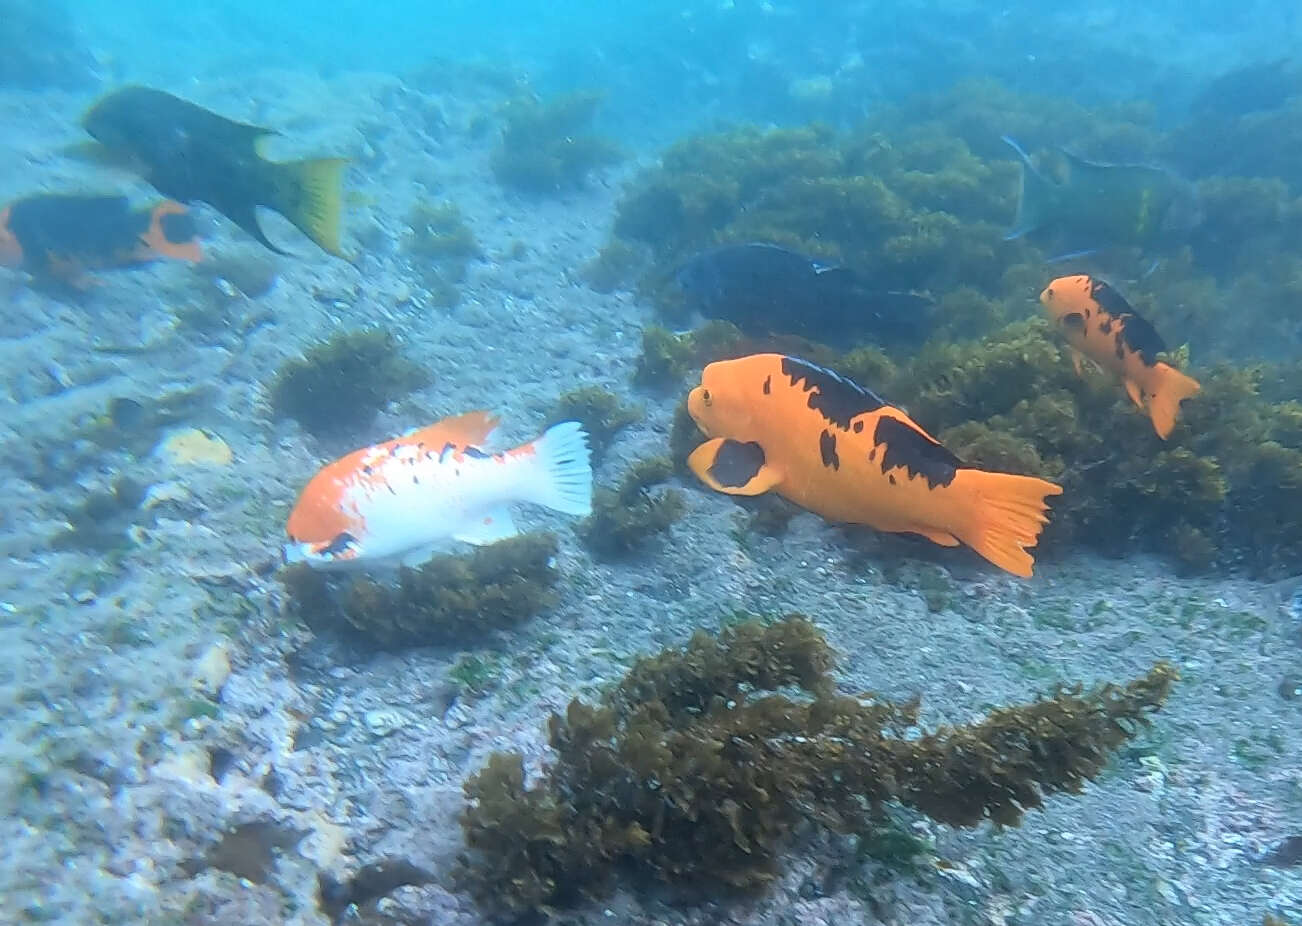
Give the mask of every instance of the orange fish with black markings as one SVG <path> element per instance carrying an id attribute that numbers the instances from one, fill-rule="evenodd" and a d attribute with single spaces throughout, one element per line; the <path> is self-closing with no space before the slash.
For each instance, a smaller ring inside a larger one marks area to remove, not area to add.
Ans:
<path id="1" fill-rule="evenodd" d="M 1054 279 L 1040 294 L 1040 302 L 1071 348 L 1075 367 L 1080 373 L 1082 356 L 1121 378 L 1128 395 L 1139 408 L 1147 410 L 1157 434 L 1165 441 L 1174 427 L 1182 401 L 1195 395 L 1201 389 L 1198 382 L 1157 358 L 1167 347 L 1151 324 L 1136 313 L 1119 293 L 1105 282 L 1085 274 Z"/>
<path id="2" fill-rule="evenodd" d="M 304 488 L 287 522 L 286 563 L 306 562 L 316 568 L 347 568 L 372 564 L 413 566 L 425 562 L 449 539 L 481 546 L 517 534 L 507 504 L 529 502 L 583 517 L 591 512 L 592 479 L 586 433 L 576 421 L 560 422 L 536 439 L 511 450 L 492 454 L 479 448 L 497 425 L 497 418 L 483 411 L 452 417 L 392 440 L 355 451 L 325 466 Z"/>
<path id="3" fill-rule="evenodd" d="M 998 567 L 1024 578 L 1032 575 L 1033 559 L 1026 549 L 1035 545 L 1047 519 L 1046 497 L 1061 494 L 1061 487 L 1034 477 L 982 471 L 966 465 L 908 417 L 870 391 L 831 371 L 795 357 L 778 354 L 758 354 L 709 364 L 688 398 L 688 412 L 709 439 L 689 456 L 692 471 L 713 490 L 752 497 L 771 490 L 828 520 L 867 525 L 882 531 L 917 533 L 945 547 L 964 543 Z"/>
<path id="4" fill-rule="evenodd" d="M 197 262 L 202 256 L 195 225 L 185 206 L 167 199 L 144 209 L 132 209 L 126 197 L 109 195 L 65 195 L 41 194 L 16 201 L 0 210 L 0 266 L 25 270 L 35 277 L 60 278 L 75 284 L 83 281 L 87 272 L 132 267 L 163 259 Z"/>

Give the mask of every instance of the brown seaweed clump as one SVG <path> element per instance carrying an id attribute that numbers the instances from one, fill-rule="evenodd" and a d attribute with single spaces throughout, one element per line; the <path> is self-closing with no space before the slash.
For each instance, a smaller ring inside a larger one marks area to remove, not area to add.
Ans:
<path id="1" fill-rule="evenodd" d="M 592 385 L 568 391 L 559 396 L 547 418 L 547 426 L 568 420 L 575 420 L 581 423 L 588 437 L 593 459 L 598 461 L 621 431 L 641 420 L 644 413 L 640 407 L 624 405 L 616 394 L 603 387 Z"/>
<path id="2" fill-rule="evenodd" d="M 468 804 L 461 820 L 470 852 L 462 860 L 461 880 L 483 906 L 515 913 L 573 904 L 609 891 L 617 870 L 631 870 L 681 887 L 757 889 L 775 878 L 795 827 L 809 821 L 845 834 L 872 834 L 887 803 L 898 802 L 953 826 L 1014 825 L 1052 793 L 1077 793 L 1102 771 L 1112 752 L 1148 723 L 1147 715 L 1162 706 L 1177 672 L 1164 662 L 1128 685 L 1061 688 L 1030 704 L 999 709 L 977 724 L 942 728 L 916 739 L 903 734 L 917 722 L 917 706 L 837 694 L 830 673 L 834 656 L 820 632 L 805 618 L 795 615 L 766 626 L 753 620 L 730 627 L 714 637 L 698 631 L 686 647 L 641 660 L 595 707 L 574 699 L 564 715 L 549 718 L 549 739 L 556 756 L 539 781 L 526 788 L 520 754 L 498 752 L 465 786 Z"/>
<path id="3" fill-rule="evenodd" d="M 325 575 L 302 564 L 290 568 L 283 573 L 293 610 L 312 626 L 342 627 L 386 647 L 428 645 L 477 640 L 492 630 L 510 629 L 553 604 L 558 573 L 552 562 L 557 552 L 557 539 L 549 533 L 530 533 L 503 540 L 462 555 L 439 555 L 417 568 L 400 567 L 397 586 L 360 577 L 339 594 L 333 594 Z"/>
<path id="4" fill-rule="evenodd" d="M 338 333 L 308 349 L 302 358 L 288 361 L 281 366 L 268 388 L 270 403 L 276 416 L 294 418 L 309 432 L 318 437 L 336 437 L 366 426 L 386 404 L 430 382 L 426 371 L 403 356 L 397 339 L 387 330 L 372 328 Z"/>
<path id="5" fill-rule="evenodd" d="M 652 487 L 668 480 L 673 473 L 673 465 L 667 457 L 654 457 L 633 464 L 615 489 L 600 487 L 594 491 L 592 515 L 580 526 L 580 532 L 587 546 L 600 557 L 612 558 L 631 553 L 641 547 L 651 537 L 664 532 L 681 517 L 686 507 L 681 491 L 671 487 L 657 492 L 651 492 Z"/>
<path id="6" fill-rule="evenodd" d="M 530 194 L 551 194 L 582 187 L 592 171 L 615 164 L 623 158 L 620 148 L 613 142 L 592 132 L 590 125 L 603 99 L 602 93 L 575 92 L 544 102 L 531 97 L 518 97 L 503 108 L 505 124 L 501 143 L 492 160 L 493 173 L 501 184 Z"/>

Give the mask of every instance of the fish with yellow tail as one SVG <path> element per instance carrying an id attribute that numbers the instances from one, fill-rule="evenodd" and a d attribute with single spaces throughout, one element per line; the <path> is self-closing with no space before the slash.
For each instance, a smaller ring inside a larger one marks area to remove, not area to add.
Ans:
<path id="1" fill-rule="evenodd" d="M 357 450 L 325 466 L 305 487 L 287 521 L 286 563 L 305 562 L 317 568 L 344 568 L 374 565 L 420 565 L 452 539 L 482 546 L 517 534 L 508 506 L 517 502 L 535 503 L 569 515 L 586 516 L 591 512 L 592 477 L 587 436 L 577 421 L 560 422 L 533 441 L 503 452 L 489 453 L 480 447 L 497 425 L 497 417 L 479 410 L 446 419 L 393 440 Z"/>
<path id="2" fill-rule="evenodd" d="M 1034 546 L 1047 520 L 1047 497 L 1061 494 L 1061 487 L 1034 477 L 983 471 L 967 465 L 903 413 L 867 389 L 827 369 L 798 358 L 777 354 L 760 354 L 709 364 L 688 398 L 688 411 L 708 440 L 689 455 L 689 467 L 709 487 L 728 494 L 750 496 L 772 491 L 831 521 L 868 525 L 880 531 L 917 533 L 942 546 L 967 545 L 996 566 L 1021 577 L 1031 577 L 1034 561 L 1027 549 Z"/>
<path id="3" fill-rule="evenodd" d="M 1082 358 L 1087 358 L 1101 368 L 1120 377 L 1129 396 L 1136 406 L 1147 411 L 1158 436 L 1165 441 L 1174 427 L 1182 401 L 1195 395 L 1200 389 L 1199 382 L 1157 358 L 1167 348 L 1152 325 L 1136 313 L 1121 295 L 1107 283 L 1086 274 L 1056 278 L 1039 294 L 1041 304 L 1070 347 L 1077 372 L 1081 370 Z"/>

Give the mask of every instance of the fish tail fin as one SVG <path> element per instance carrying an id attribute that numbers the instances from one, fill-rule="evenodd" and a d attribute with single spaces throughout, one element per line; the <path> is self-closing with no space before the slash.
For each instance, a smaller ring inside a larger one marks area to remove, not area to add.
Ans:
<path id="1" fill-rule="evenodd" d="M 1162 369 L 1157 388 L 1148 398 L 1148 411 L 1157 434 L 1165 441 L 1174 427 L 1182 401 L 1195 395 L 1201 388 L 1197 381 L 1171 366 L 1162 363 Z"/>
<path id="2" fill-rule="evenodd" d="M 276 202 L 270 205 L 284 216 L 325 251 L 336 256 L 343 256 L 341 247 L 343 194 L 343 173 L 349 161 L 343 158 L 321 158 L 274 164 L 280 180 L 276 185 Z"/>
<path id="3" fill-rule="evenodd" d="M 140 240 L 155 254 L 172 259 L 199 263 L 202 259 L 202 252 L 195 223 L 187 208 L 180 203 L 170 200 L 163 200 L 150 209 L 148 215 L 148 225 Z"/>
<path id="4" fill-rule="evenodd" d="M 578 421 L 565 421 L 551 427 L 532 443 L 534 474 L 528 500 L 566 514 L 585 516 L 591 514 L 593 480 L 586 432 Z"/>
<path id="5" fill-rule="evenodd" d="M 1026 151 L 1010 136 L 1004 135 L 1001 139 L 1012 148 L 1018 157 L 1022 168 L 1016 215 L 1013 226 L 1004 236 L 1004 240 L 1012 240 L 1025 236 L 1045 223 L 1055 191 L 1055 185 L 1037 169 Z"/>
<path id="6" fill-rule="evenodd" d="M 961 540 L 990 562 L 1015 575 L 1025 578 L 1032 576 L 1034 560 L 1026 549 L 1035 546 L 1044 525 L 1048 523 L 1046 497 L 1062 494 L 1062 487 L 1034 477 L 961 468 L 956 475 L 954 487 L 966 491 L 970 512 L 967 525 L 956 532 Z"/>

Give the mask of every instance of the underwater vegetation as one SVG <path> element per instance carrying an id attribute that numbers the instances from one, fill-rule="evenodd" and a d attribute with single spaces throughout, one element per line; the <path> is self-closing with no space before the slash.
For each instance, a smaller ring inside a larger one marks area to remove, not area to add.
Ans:
<path id="1" fill-rule="evenodd" d="M 525 788 L 521 755 L 499 752 L 464 786 L 468 803 L 461 820 L 468 847 L 460 877 L 483 906 L 516 914 L 572 904 L 610 892 L 618 872 L 632 871 L 687 889 L 760 889 L 775 877 L 797 827 L 807 822 L 870 839 L 888 804 L 901 804 L 951 826 L 1013 825 L 1056 793 L 1078 793 L 1104 769 L 1112 753 L 1148 723 L 1148 715 L 1162 705 L 1177 674 L 1165 662 L 1126 685 L 1060 688 L 1032 703 L 995 709 L 980 722 L 909 736 L 919 705 L 841 695 L 830 675 L 835 656 L 816 626 L 794 614 L 776 623 L 742 622 L 711 636 L 699 630 L 686 647 L 643 658 L 594 707 L 576 699 L 547 722 L 554 759 L 536 784 Z"/>
<path id="2" fill-rule="evenodd" d="M 590 125 L 603 99 L 600 93 L 574 92 L 544 102 L 532 96 L 521 96 L 507 103 L 502 110 L 504 124 L 501 142 L 492 159 L 493 174 L 502 185 L 530 194 L 552 194 L 583 186 L 592 171 L 618 163 L 624 157 L 616 143 L 592 133 Z"/>
<path id="3" fill-rule="evenodd" d="M 673 463 L 666 457 L 655 457 L 638 461 L 631 465 L 616 488 L 599 487 L 593 492 L 592 515 L 580 526 L 579 531 L 589 549 L 602 558 L 612 558 L 631 553 L 643 546 L 650 538 L 668 530 L 684 513 L 685 503 L 681 492 L 673 486 L 654 493 L 651 488 L 666 481 L 673 475 Z"/>
<path id="4" fill-rule="evenodd" d="M 573 420 L 579 421 L 588 437 L 588 442 L 594 462 L 600 460 L 620 431 L 642 419 L 644 411 L 639 407 L 625 405 L 613 392 L 598 386 L 584 386 L 564 393 L 559 396 L 548 415 L 545 426 L 549 427 L 562 421 Z"/>
<path id="5" fill-rule="evenodd" d="M 483 640 L 490 631 L 514 626 L 552 605 L 559 574 L 552 563 L 558 549 L 554 535 L 534 532 L 502 540 L 465 554 L 438 555 L 418 568 L 400 567 L 396 585 L 359 577 L 337 593 L 323 573 L 299 563 L 281 572 L 294 613 L 311 626 L 349 630 L 383 647 L 403 647 Z"/>
<path id="6" fill-rule="evenodd" d="M 749 337 L 713 321 L 688 335 L 648 326 L 634 380 L 641 387 L 672 392 L 705 363 L 766 349 L 796 355 L 833 368 L 898 404 L 961 458 L 980 467 L 1043 477 L 1064 486 L 1040 545 L 1047 552 L 1078 542 L 1118 557 L 1133 549 L 1163 553 L 1190 571 L 1217 566 L 1268 574 L 1302 554 L 1302 528 L 1275 516 L 1281 506 L 1302 504 L 1296 475 L 1302 456 L 1295 420 L 1302 401 L 1302 328 L 1294 309 L 1302 297 L 1302 199 L 1292 165 L 1242 163 L 1243 176 L 1203 177 L 1197 185 L 1202 219 L 1183 245 L 1160 255 L 1122 253 L 1105 269 L 1119 292 L 1174 346 L 1167 360 L 1203 383 L 1203 391 L 1185 403 L 1170 441 L 1157 441 L 1114 381 L 1090 371 L 1077 377 L 1052 331 L 1037 318 L 1034 296 L 1061 270 L 1030 242 L 1002 240 L 1016 213 L 1017 162 L 1001 135 L 1014 135 L 1051 170 L 1055 148 L 1114 163 L 1161 163 L 1174 135 L 1158 128 L 1151 106 L 1124 105 L 1083 108 L 1069 101 L 1013 93 L 990 81 L 971 81 L 879 111 L 856 130 L 739 127 L 678 142 L 631 184 L 618 209 L 611 248 L 620 242 L 647 249 L 652 263 L 626 282 L 657 301 L 668 318 L 682 309 L 673 274 L 693 255 L 724 242 L 767 241 L 851 268 L 874 286 L 927 291 L 935 300 L 932 336 L 921 348 L 883 353 L 827 331 L 824 345 L 791 338 Z M 675 467 L 700 439 L 680 414 L 670 437 Z M 1253 119 L 1290 119 L 1295 101 L 1235 122 L 1245 134 Z M 1243 133 L 1245 148 L 1263 147 Z"/>
<path id="7" fill-rule="evenodd" d="M 418 259 L 434 305 L 441 308 L 452 308 L 460 302 L 460 294 L 455 285 L 464 279 L 467 261 L 482 256 L 482 251 L 472 231 L 466 223 L 460 209 L 455 203 L 447 202 L 436 204 L 418 201 L 412 207 L 408 215 L 408 223 L 412 232 L 407 244 L 407 251 Z"/>
<path id="8" fill-rule="evenodd" d="M 293 418 L 308 432 L 319 438 L 337 437 L 366 426 L 385 405 L 428 383 L 428 374 L 419 366 L 404 358 L 398 338 L 380 327 L 337 333 L 307 349 L 302 358 L 288 361 L 281 366 L 266 389 L 275 416 Z"/>

